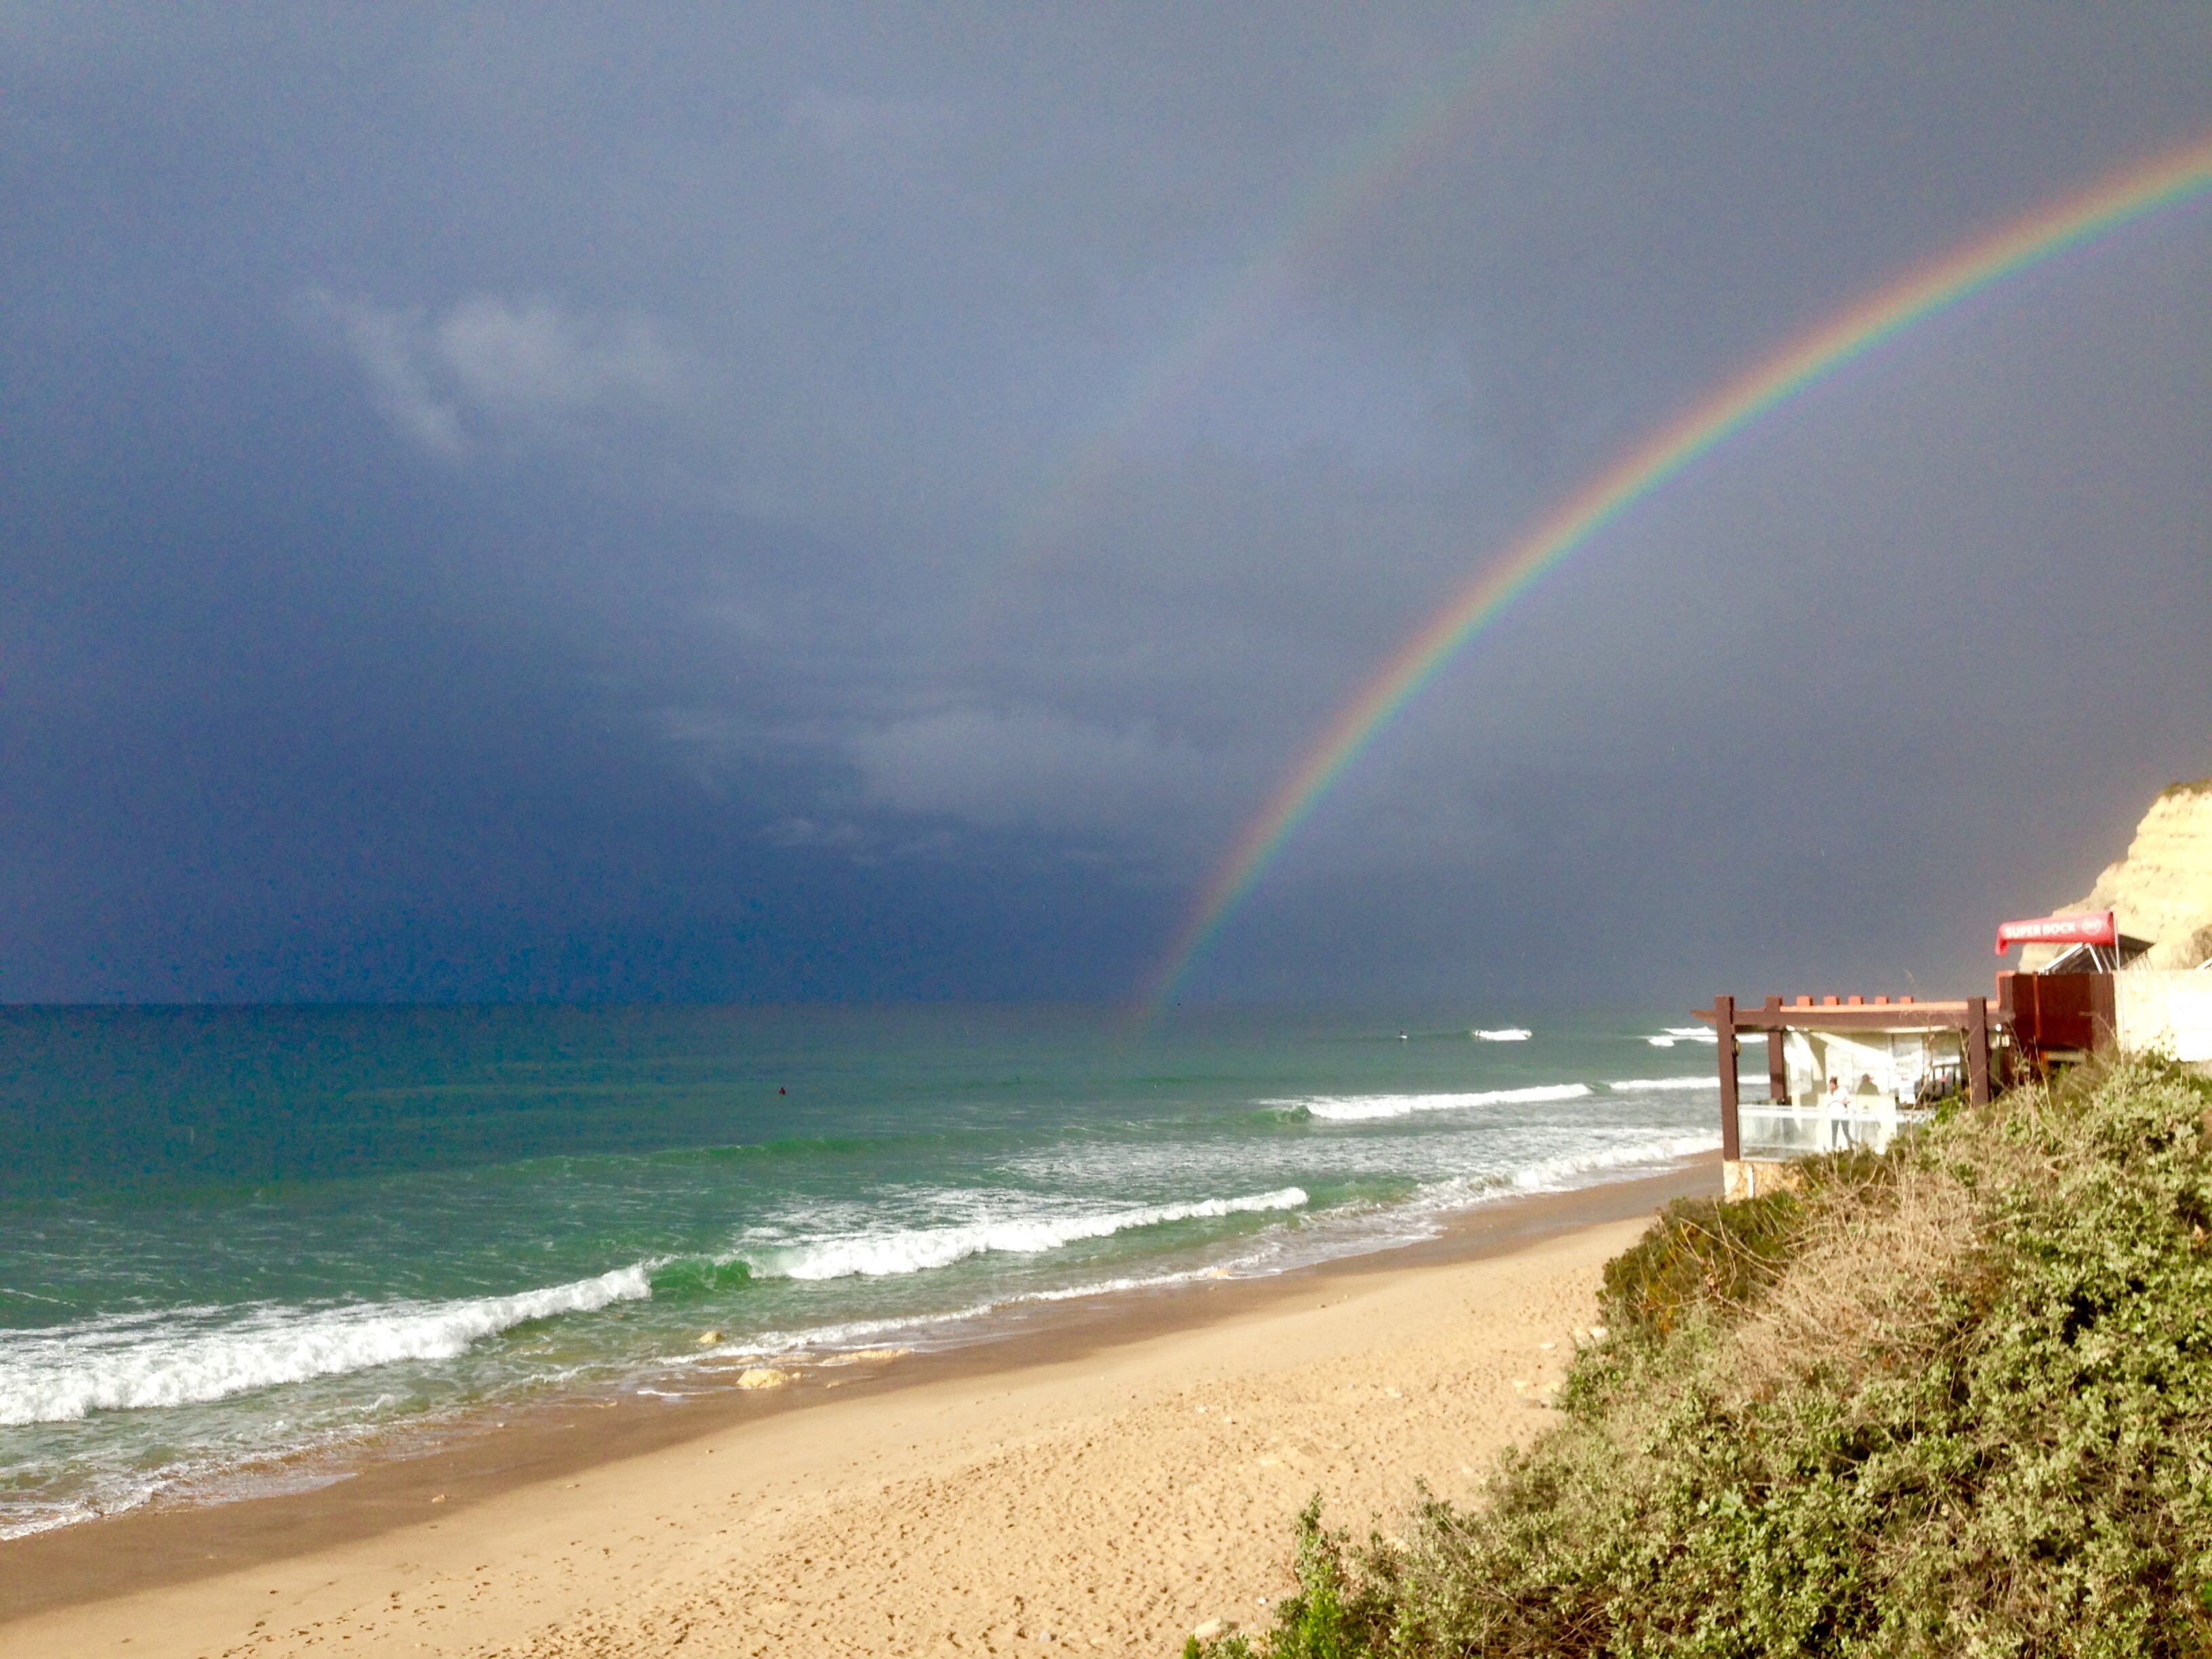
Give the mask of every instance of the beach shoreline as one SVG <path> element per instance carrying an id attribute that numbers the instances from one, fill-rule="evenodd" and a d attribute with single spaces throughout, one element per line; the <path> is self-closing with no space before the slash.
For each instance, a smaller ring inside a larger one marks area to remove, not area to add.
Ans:
<path id="1" fill-rule="evenodd" d="M 656 1467 L 734 1455 L 723 1468 L 781 1468 L 817 1497 L 842 1489 L 830 1464 L 887 1427 L 987 1395 L 1023 1395 L 1044 1425 L 1081 1418 L 1076 1400 L 1053 1401 L 1079 1372 L 1205 1370 L 1260 1333 L 1289 1356 L 1299 1351 L 1296 1326 L 1351 1299 L 1391 1298 L 1417 1333 L 1422 1297 L 1466 1280 L 1511 1300 L 1516 1277 L 1498 1263 L 1572 1258 L 1581 1300 L 1595 1291 L 1594 1263 L 1616 1252 L 1667 1198 L 1716 1187 L 1714 1160 L 1705 1157 L 1662 1175 L 1503 1200 L 1457 1214 L 1434 1239 L 1257 1279 L 1209 1280 L 1056 1304 L 987 1344 L 806 1371 L 786 1387 L 750 1392 L 725 1386 L 680 1401 L 626 1395 L 614 1403 L 565 1403 L 507 1414 L 507 1429 L 462 1435 L 427 1454 L 369 1459 L 349 1478 L 318 1488 L 204 1506 L 161 1505 L 0 1543 L 0 1617 L 13 1651 L 98 1651 L 120 1620 L 135 1632 L 131 1651 L 204 1652 L 235 1598 L 226 1589 L 245 1579 L 343 1583 L 398 1548 L 404 1556 L 483 1557 L 522 1514 L 552 1521 L 586 1488 L 641 1480 L 647 1493 L 664 1488 Z M 289 1651 L 250 1620 L 233 1634 L 257 1651 Z M 914 1439 L 901 1455 L 919 1465 L 957 1453 Z M 1275 1527 L 1251 1544 L 1281 1556 L 1290 1536 Z M 435 1644 L 448 1650 L 486 1650 L 487 1634 Z M 1158 1405 L 1158 1378 L 1127 1396 Z M 190 1630 L 198 1645 L 164 1646 L 172 1630 Z M 1133 1446 L 1130 1478 L 1144 1486 L 1143 1453 Z"/>

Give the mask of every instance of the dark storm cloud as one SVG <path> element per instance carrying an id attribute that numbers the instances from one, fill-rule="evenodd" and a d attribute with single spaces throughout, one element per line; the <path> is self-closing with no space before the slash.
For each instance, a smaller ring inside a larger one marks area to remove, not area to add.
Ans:
<path id="1" fill-rule="evenodd" d="M 1119 994 L 1166 937 L 1201 873 L 1333 708 L 1492 548 L 1648 427 L 1869 289 L 1995 223 L 2212 126 L 2212 27 L 2199 8 L 1778 11 L 1769 8 L 819 9 L 656 10 L 0 10 L 0 417 L 7 483 L 0 504 L 1 996 Z M 1941 320 L 1729 447 L 1577 558 L 1457 664 L 1348 779 L 1200 971 L 1200 989 L 1279 994 L 1637 994 L 1736 972 L 1923 973 L 1971 966 L 1985 914 L 2078 889 L 2158 782 L 2205 769 L 2210 221 L 2201 204 L 2131 230 Z M 1455 124 L 1394 166 L 1376 137 L 1443 86 Z M 1759 737 L 1781 710 L 1832 728 Z"/>

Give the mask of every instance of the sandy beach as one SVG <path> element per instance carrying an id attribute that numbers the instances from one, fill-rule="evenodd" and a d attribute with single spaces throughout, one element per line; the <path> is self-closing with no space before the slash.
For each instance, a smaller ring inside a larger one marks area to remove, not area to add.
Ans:
<path id="1" fill-rule="evenodd" d="M 1316 1491 L 1336 1523 L 1391 1528 L 1423 1479 L 1444 1496 L 1468 1496 L 1499 1449 L 1540 1431 L 1576 1328 L 1590 1322 L 1601 1264 L 1631 1243 L 1667 1196 L 1713 1187 L 1711 1160 L 1671 1176 L 1488 1206 L 1431 1243 L 1263 1281 L 1235 1281 L 1109 1302 L 981 1350 L 866 1360 L 766 1389 L 679 1403 L 639 1401 L 549 1412 L 429 1456 L 387 1460 L 322 1490 L 202 1509 L 147 1511 L 0 1545 L 0 1613 L 10 1656 L 294 1654 L 976 1654 L 1053 1650 L 1165 1656 L 1204 1620 L 1262 1626 L 1287 1580 L 1293 1516 Z"/>

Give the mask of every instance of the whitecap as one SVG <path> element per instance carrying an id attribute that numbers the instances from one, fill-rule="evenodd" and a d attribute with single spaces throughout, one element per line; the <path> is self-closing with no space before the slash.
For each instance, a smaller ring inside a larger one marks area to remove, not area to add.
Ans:
<path id="1" fill-rule="evenodd" d="M 1470 1033 L 1475 1040 L 1493 1042 L 1522 1042 L 1529 1040 L 1533 1036 L 1533 1031 L 1527 1028 L 1476 1029 Z"/>
<path id="2" fill-rule="evenodd" d="M 397 1301 L 307 1310 L 283 1304 L 172 1310 L 163 1314 L 107 1318 L 56 1329 L 14 1333 L 0 1338 L 0 1426 L 79 1420 L 94 1412 L 173 1407 L 398 1362 L 453 1358 L 480 1340 L 526 1322 L 650 1297 L 646 1264 L 639 1263 L 587 1279 L 509 1295 L 441 1302 Z"/>
<path id="3" fill-rule="evenodd" d="M 1305 1206 L 1309 1196 L 1302 1188 L 1291 1187 L 1248 1196 L 1085 1213 L 1009 1217 L 933 1227 L 887 1229 L 820 1237 L 787 1246 L 749 1249 L 738 1255 L 757 1275 L 808 1280 L 913 1273 L 948 1266 L 976 1255 L 994 1252 L 1035 1254 L 1056 1249 L 1072 1243 L 1177 1221 L 1289 1209 Z"/>
<path id="4" fill-rule="evenodd" d="M 1624 1079 L 1609 1082 L 1607 1088 L 1616 1092 L 1633 1092 L 1692 1090 L 1718 1090 L 1717 1076 L 1705 1076 Z"/>
<path id="5" fill-rule="evenodd" d="M 1510 1184 L 1521 1191 L 1546 1190 L 1584 1185 L 1586 1177 L 1604 1171 L 1647 1165 L 1657 1166 L 1717 1150 L 1722 1143 L 1717 1135 L 1699 1135 L 1622 1145 L 1557 1157 L 1516 1170 Z"/>
<path id="6" fill-rule="evenodd" d="M 1593 1092 L 1587 1085 L 1577 1083 L 1471 1092 L 1304 1097 L 1261 1101 L 1260 1104 L 1304 1109 L 1313 1117 L 1338 1121 L 1358 1121 L 1395 1118 L 1427 1112 L 1466 1109 L 1490 1105 L 1553 1102 L 1588 1097 Z"/>

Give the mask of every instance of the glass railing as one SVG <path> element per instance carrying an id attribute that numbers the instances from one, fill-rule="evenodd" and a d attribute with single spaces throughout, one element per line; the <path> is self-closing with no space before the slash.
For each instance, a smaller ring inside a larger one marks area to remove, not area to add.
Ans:
<path id="1" fill-rule="evenodd" d="M 1838 1103 L 1801 1107 L 1757 1102 L 1741 1103 L 1738 1114 L 1741 1157 L 1759 1159 L 1782 1159 L 1811 1154 L 1856 1149 L 1881 1152 L 1901 1130 L 1926 1121 L 1932 1115 L 1929 1108 L 1901 1106 L 1888 1096 L 1850 1097 Z"/>

